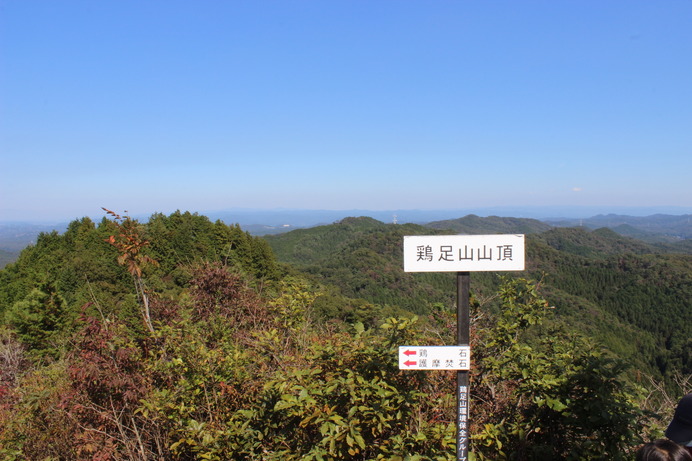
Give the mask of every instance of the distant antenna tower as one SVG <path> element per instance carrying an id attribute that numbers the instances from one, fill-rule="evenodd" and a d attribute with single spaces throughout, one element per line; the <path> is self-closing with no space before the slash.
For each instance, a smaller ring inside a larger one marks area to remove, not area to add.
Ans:
<path id="1" fill-rule="evenodd" d="M 393 216 L 393 224 L 397 224 L 398 223 L 397 220 L 397 216 L 395 213 Z"/>

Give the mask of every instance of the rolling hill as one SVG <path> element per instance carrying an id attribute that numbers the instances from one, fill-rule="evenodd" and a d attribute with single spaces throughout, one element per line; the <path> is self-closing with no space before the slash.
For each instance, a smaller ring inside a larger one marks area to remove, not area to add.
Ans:
<path id="1" fill-rule="evenodd" d="M 620 235 L 610 229 L 554 228 L 535 220 L 509 218 L 468 216 L 460 219 L 432 223 L 428 226 L 384 224 L 371 218 L 349 218 L 334 224 L 265 237 L 280 261 L 292 264 L 325 283 L 337 286 L 344 295 L 383 305 L 393 305 L 420 314 L 430 314 L 439 304 L 451 308 L 455 301 L 454 277 L 449 274 L 412 274 L 402 272 L 402 243 L 404 235 L 444 234 L 459 230 L 469 234 L 504 233 L 527 233 L 527 269 L 523 275 L 542 281 L 543 290 L 555 305 L 558 317 L 572 328 L 588 333 L 617 355 L 628 358 L 638 368 L 655 375 L 670 377 L 673 372 L 692 373 L 692 311 L 688 303 L 692 296 L 692 256 L 684 254 L 667 253 L 662 247 Z M 481 301 L 492 293 L 501 278 L 501 274 L 475 272 L 472 276 L 472 290 Z M 492 310 L 492 300 L 487 300 L 488 306 Z"/>

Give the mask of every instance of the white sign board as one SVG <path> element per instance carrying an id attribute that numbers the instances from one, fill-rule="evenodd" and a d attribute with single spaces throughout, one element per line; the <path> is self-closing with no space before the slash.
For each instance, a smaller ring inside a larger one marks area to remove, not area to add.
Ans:
<path id="1" fill-rule="evenodd" d="M 399 346 L 399 369 L 406 370 L 470 370 L 470 346 Z"/>
<path id="2" fill-rule="evenodd" d="M 404 236 L 404 272 L 461 272 L 484 271 L 520 271 L 525 269 L 525 236 L 521 234 L 500 234 L 496 235 L 462 235 Z"/>

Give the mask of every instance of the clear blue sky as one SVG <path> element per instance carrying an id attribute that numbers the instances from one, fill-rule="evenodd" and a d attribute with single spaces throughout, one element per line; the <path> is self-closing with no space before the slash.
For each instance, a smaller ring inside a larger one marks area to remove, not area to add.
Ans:
<path id="1" fill-rule="evenodd" d="M 374 209 L 456 209 L 496 206 L 692 206 L 692 1 L 464 1 L 323 0 L 319 1 L 125 0 L 0 0 L 0 219 L 67 219 L 102 215 L 101 206 L 137 214 L 180 210 L 203 211 L 231 208 Z"/>

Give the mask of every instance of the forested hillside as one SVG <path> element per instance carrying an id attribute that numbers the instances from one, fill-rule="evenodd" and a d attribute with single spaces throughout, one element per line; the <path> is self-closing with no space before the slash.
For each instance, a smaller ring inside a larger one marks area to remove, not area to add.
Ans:
<path id="1" fill-rule="evenodd" d="M 523 275 L 539 280 L 556 305 L 556 313 L 573 327 L 604 343 L 613 351 L 647 372 L 671 381 L 677 373 L 692 374 L 692 310 L 688 301 L 692 298 L 692 256 L 663 253 L 660 247 L 619 235 L 609 229 L 551 228 L 537 221 L 525 219 L 469 216 L 461 219 L 433 223 L 434 231 L 424 226 L 383 224 L 367 218 L 354 218 L 330 225 L 267 238 L 280 260 L 296 264 L 307 272 L 339 287 L 350 296 L 362 297 L 374 303 L 401 306 L 418 314 L 430 313 L 438 302 L 449 307 L 455 292 L 453 277 L 448 274 L 407 274 L 402 271 L 402 235 L 452 233 L 461 230 L 468 234 L 529 232 L 527 247 L 527 270 Z M 500 279 L 496 274 L 473 273 L 472 289 L 480 299 L 489 298 L 496 289 Z M 443 224 L 451 226 L 445 231 Z"/>
<path id="2" fill-rule="evenodd" d="M 624 240 L 608 230 L 587 231 L 582 229 L 561 229 L 534 236 L 529 255 L 532 273 L 546 272 L 546 291 L 561 309 L 561 313 L 585 330 L 591 332 L 618 354 L 627 358 L 646 371 L 656 370 L 669 381 L 677 374 L 689 375 L 692 371 L 692 310 L 689 303 L 692 298 L 692 259 L 689 255 L 645 253 L 646 249 L 636 242 Z M 585 240 L 591 243 L 585 247 Z"/>
<path id="3" fill-rule="evenodd" d="M 476 215 L 469 215 L 464 217 L 452 220 L 437 221 L 426 224 L 426 227 L 437 229 L 451 230 L 458 234 L 483 234 L 487 233 L 492 234 L 505 233 L 528 234 L 547 231 L 552 228 L 549 224 L 533 219 L 503 217 L 493 216 L 483 218 Z"/>
<path id="4" fill-rule="evenodd" d="M 335 224 L 263 239 L 220 221 L 189 213 L 157 214 L 144 223 L 107 210 L 99 224 L 86 218 L 72 222 L 64 233 L 45 233 L 0 273 L 0 458 L 11 460 L 203 460 L 375 460 L 454 460 L 454 373 L 397 370 L 397 347 L 454 343 L 454 279 L 448 274 L 405 274 L 401 269 L 402 236 L 447 232 L 414 225 L 387 225 L 369 218 L 349 218 Z M 652 398 L 655 383 L 633 379 L 626 334 L 638 338 L 635 348 L 643 364 L 669 378 L 689 365 L 689 337 L 672 334 L 673 324 L 689 320 L 690 257 L 648 254 L 639 244 L 613 235 L 566 229 L 537 234 L 529 240 L 529 271 L 505 277 L 489 274 L 473 276 L 471 402 L 471 452 L 475 460 L 514 459 L 630 459 L 639 442 L 659 436 L 673 409 L 658 405 L 682 391 L 671 385 Z M 645 322 L 653 302 L 667 321 Z M 593 340 L 610 336 L 608 351 Z"/>

